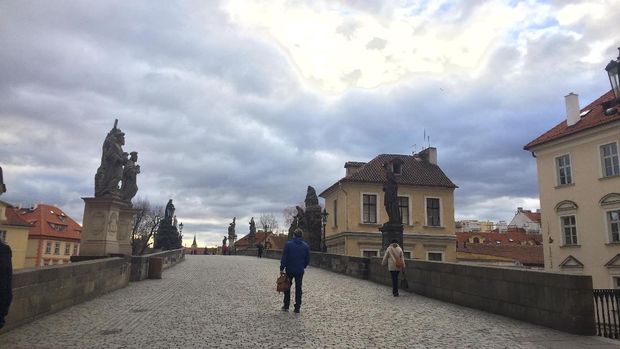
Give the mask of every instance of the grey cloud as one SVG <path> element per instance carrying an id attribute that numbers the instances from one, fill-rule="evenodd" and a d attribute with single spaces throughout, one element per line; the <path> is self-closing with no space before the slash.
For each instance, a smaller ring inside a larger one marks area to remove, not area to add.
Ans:
<path id="1" fill-rule="evenodd" d="M 375 37 L 370 41 L 367 43 L 366 48 L 366 49 L 373 50 L 381 50 L 385 48 L 387 44 L 387 40 Z"/>

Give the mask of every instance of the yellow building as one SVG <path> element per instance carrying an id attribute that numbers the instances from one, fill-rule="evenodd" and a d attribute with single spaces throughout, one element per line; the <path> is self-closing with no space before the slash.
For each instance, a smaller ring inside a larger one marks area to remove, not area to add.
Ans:
<path id="1" fill-rule="evenodd" d="M 543 236 L 545 269 L 549 271 L 592 275 L 595 288 L 620 288 L 620 172 L 618 154 L 620 139 L 620 114 L 613 91 L 609 91 L 581 110 L 577 95 L 571 93 L 566 98 L 567 119 L 523 147 L 536 157 L 541 207 L 541 232 Z"/>
<path id="2" fill-rule="evenodd" d="M 17 214 L 12 206 L 6 202 L 0 201 L 0 239 L 10 246 L 12 251 L 12 263 L 13 269 L 20 269 L 26 267 L 26 258 L 29 232 L 31 225 Z"/>
<path id="3" fill-rule="evenodd" d="M 398 184 L 399 207 L 404 227 L 404 251 L 407 258 L 452 262 L 456 261 L 454 226 L 454 201 L 453 192 L 456 187 L 437 165 L 437 153 L 435 148 L 428 148 L 415 155 L 379 155 L 367 163 L 359 162 L 349 162 L 345 163 L 346 175 L 319 195 L 325 199 L 325 206 L 328 216 L 325 231 L 327 252 L 352 256 L 379 256 L 382 249 L 382 235 L 379 228 L 388 218 L 384 205 L 382 188 L 386 179 L 384 164 L 394 173 Z"/>

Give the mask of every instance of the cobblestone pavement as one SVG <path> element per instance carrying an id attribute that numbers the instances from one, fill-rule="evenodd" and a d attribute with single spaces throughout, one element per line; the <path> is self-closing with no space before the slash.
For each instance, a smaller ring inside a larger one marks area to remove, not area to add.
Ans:
<path id="1" fill-rule="evenodd" d="M 275 292 L 275 280 L 278 275 L 279 261 L 237 256 L 186 256 L 186 261 L 164 272 L 163 279 L 138 282 L 104 296 L 45 317 L 0 336 L 0 348 L 277 348 L 563 348 L 619 348 L 614 341 L 601 338 L 576 336 L 404 292 L 397 298 L 392 296 L 390 287 L 333 273 L 315 268 L 308 268 L 304 280 L 304 293 L 301 314 L 280 311 L 282 296 Z"/>

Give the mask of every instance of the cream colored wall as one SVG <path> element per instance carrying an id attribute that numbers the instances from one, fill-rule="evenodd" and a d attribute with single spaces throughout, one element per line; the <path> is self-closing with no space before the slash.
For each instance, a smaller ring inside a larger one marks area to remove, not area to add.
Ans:
<path id="1" fill-rule="evenodd" d="M 372 233 L 367 239 L 357 235 L 345 237 L 345 254 L 351 256 L 360 256 L 363 250 L 381 250 L 381 236 L 378 229 L 388 218 L 384 206 L 382 185 L 345 182 L 326 195 L 325 200 L 326 209 L 329 214 L 328 223 L 326 227 L 326 236 L 329 237 L 344 232 Z M 454 237 L 454 204 L 453 189 L 416 187 L 410 186 L 398 186 L 398 196 L 408 196 L 410 200 L 410 224 L 404 227 L 404 234 L 413 233 L 434 236 L 443 236 L 449 239 Z M 426 251 L 433 251 L 444 252 L 444 261 L 456 261 L 456 250 L 454 240 L 442 242 L 427 238 L 413 238 L 404 236 L 405 251 L 413 251 L 413 258 L 427 260 Z M 362 194 L 377 194 L 377 224 L 362 223 Z M 435 197 L 440 198 L 441 206 L 440 216 L 441 220 L 441 227 L 426 227 L 426 211 L 425 202 L 427 197 Z M 335 199 L 337 199 L 338 213 L 337 226 L 334 226 L 333 213 Z"/>
<path id="2" fill-rule="evenodd" d="M 11 247 L 12 253 L 12 263 L 13 269 L 21 269 L 26 267 L 26 254 L 28 241 L 28 237 L 29 227 L 18 227 L 14 226 L 0 225 L 0 230 L 6 230 L 6 239 L 5 243 Z"/>
<path id="3" fill-rule="evenodd" d="M 620 192 L 620 176 L 602 179 L 602 167 L 600 157 L 600 145 L 620 141 L 619 126 L 595 133 L 586 131 L 568 141 L 556 142 L 549 146 L 542 146 L 536 149 L 542 220 L 541 232 L 543 236 L 544 246 L 545 269 L 551 271 L 576 272 L 562 269 L 558 265 L 571 254 L 585 265 L 581 273 L 593 276 L 594 288 L 612 288 L 612 275 L 620 276 L 620 271 L 610 270 L 604 266 L 607 262 L 620 252 L 620 244 L 609 244 L 605 212 L 610 208 L 600 206 L 599 201 L 604 195 L 615 192 Z M 576 217 L 578 246 L 562 246 L 562 235 L 559 215 L 554 208 L 562 200 L 571 200 L 577 204 Z M 555 158 L 565 154 L 570 155 L 573 185 L 558 187 L 556 177 Z M 549 243 L 549 237 L 553 238 L 553 243 Z"/>

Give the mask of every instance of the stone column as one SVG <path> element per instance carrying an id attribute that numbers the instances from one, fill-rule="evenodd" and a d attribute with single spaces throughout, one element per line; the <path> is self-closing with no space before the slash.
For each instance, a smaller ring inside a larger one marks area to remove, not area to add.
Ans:
<path id="1" fill-rule="evenodd" d="M 120 211 L 128 205 L 118 199 L 108 198 L 82 198 L 85 202 L 85 206 L 80 246 L 80 256 L 106 256 L 112 254 L 120 254 L 118 238 Z"/>

